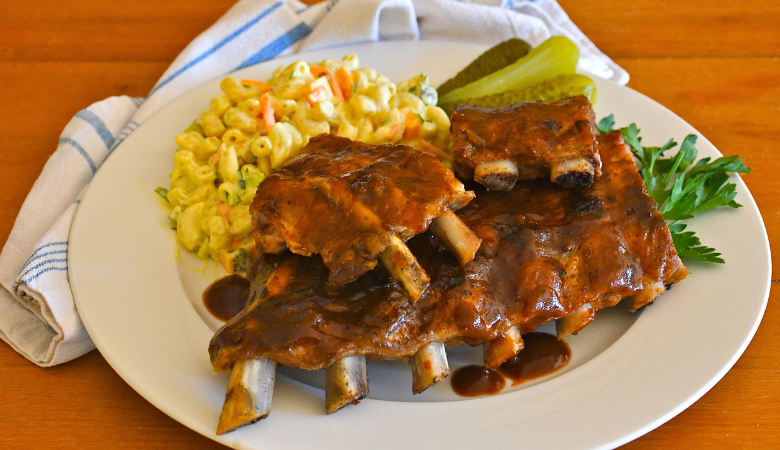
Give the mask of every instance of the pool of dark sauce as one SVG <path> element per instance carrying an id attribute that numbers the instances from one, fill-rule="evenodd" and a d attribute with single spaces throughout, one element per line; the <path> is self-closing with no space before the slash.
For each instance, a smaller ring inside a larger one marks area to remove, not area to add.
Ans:
<path id="1" fill-rule="evenodd" d="M 554 373 L 562 368 L 569 362 L 571 355 L 571 350 L 564 341 L 558 341 L 554 335 L 538 332 L 523 335 L 524 349 L 513 358 L 504 363 L 496 371 L 485 367 L 472 365 L 460 368 L 454 372 L 450 380 L 453 391 L 462 396 L 470 397 L 495 394 L 501 391 L 505 384 L 504 376 L 512 381 L 513 386 Z"/>
<path id="2" fill-rule="evenodd" d="M 232 274 L 215 281 L 207 287 L 202 296 L 205 307 L 215 318 L 226 321 L 238 314 L 245 306 L 248 300 L 250 289 L 250 283 L 244 276 L 237 274 Z"/>
<path id="3" fill-rule="evenodd" d="M 501 391 L 505 385 L 505 380 L 503 376 L 496 371 L 483 366 L 469 365 L 458 369 L 453 373 L 450 381 L 453 391 L 461 396 L 470 397 L 495 394 Z"/>

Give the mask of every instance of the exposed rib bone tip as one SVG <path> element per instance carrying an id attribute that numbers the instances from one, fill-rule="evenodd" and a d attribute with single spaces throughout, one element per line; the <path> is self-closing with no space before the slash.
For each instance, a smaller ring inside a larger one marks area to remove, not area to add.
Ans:
<path id="1" fill-rule="evenodd" d="M 326 369 L 326 413 L 330 414 L 335 412 L 347 405 L 365 398 L 368 394 L 368 382 L 366 368 L 366 359 L 364 355 L 356 355 L 343 358 L 335 362 Z"/>
<path id="2" fill-rule="evenodd" d="M 556 320 L 556 328 L 557 338 L 560 340 L 564 339 L 566 336 L 577 333 L 594 320 L 595 316 L 595 309 L 590 302 L 580 306 L 567 316 Z"/>
<path id="3" fill-rule="evenodd" d="M 449 205 L 450 210 L 455 211 L 463 208 L 464 207 L 475 198 L 475 193 L 472 191 L 466 191 L 464 187 L 461 186 L 458 190 L 458 195 L 453 199 Z"/>
<path id="4" fill-rule="evenodd" d="M 517 165 L 512 160 L 499 160 L 480 163 L 475 167 L 474 174 L 474 180 L 489 189 L 494 190 L 511 190 L 519 177 Z"/>
<path id="5" fill-rule="evenodd" d="M 444 343 L 440 342 L 435 342 L 429 344 L 417 351 L 410 361 L 412 367 L 413 379 L 412 389 L 414 394 L 418 394 L 445 378 L 450 373 Z"/>
<path id="6" fill-rule="evenodd" d="M 565 187 L 576 188 L 582 188 L 590 186 L 593 182 L 596 174 L 596 170 L 591 162 L 583 158 L 578 158 L 554 162 L 551 168 L 551 180 L 557 184 Z"/>
<path id="7" fill-rule="evenodd" d="M 256 422 L 268 416 L 270 412 L 275 378 L 276 362 L 266 359 L 253 359 L 234 362 L 228 385 L 224 404 L 221 412 L 216 434 L 221 435 L 242 427 Z"/>
<path id="8" fill-rule="evenodd" d="M 661 281 L 657 281 L 646 284 L 641 291 L 633 296 L 629 301 L 629 311 L 634 312 L 640 308 L 654 301 L 655 299 L 666 291 L 666 285 Z"/>
<path id="9" fill-rule="evenodd" d="M 402 285 L 412 301 L 415 302 L 420 298 L 430 283 L 430 279 L 426 272 L 421 267 L 411 251 L 401 239 L 395 235 L 391 235 L 389 243 L 385 249 L 380 255 L 380 259 L 392 276 Z"/>
<path id="10" fill-rule="evenodd" d="M 432 221 L 429 228 L 435 236 L 445 244 L 455 255 L 461 264 L 464 265 L 473 260 L 482 242 L 476 235 L 454 212 L 448 210 Z"/>
<path id="11" fill-rule="evenodd" d="M 486 343 L 483 347 L 484 365 L 489 368 L 497 368 L 506 361 L 516 356 L 518 352 L 524 348 L 524 344 L 519 329 L 515 325 L 506 331 L 503 335 L 493 340 Z"/>

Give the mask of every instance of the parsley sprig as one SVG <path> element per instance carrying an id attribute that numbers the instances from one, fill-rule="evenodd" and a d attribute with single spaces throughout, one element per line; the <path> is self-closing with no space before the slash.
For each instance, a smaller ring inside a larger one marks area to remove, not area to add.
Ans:
<path id="1" fill-rule="evenodd" d="M 669 222 L 669 227 L 675 247 L 680 257 L 704 262 L 725 263 L 720 254 L 713 248 L 702 245 L 700 239 L 691 231 L 685 231 L 687 226 L 683 221 L 691 218 L 700 213 L 722 206 L 737 208 L 742 206 L 734 200 L 736 194 L 736 185 L 728 182 L 731 173 L 749 173 L 750 169 L 743 164 L 744 159 L 736 155 L 722 157 L 712 160 L 708 156 L 696 161 L 698 152 L 695 146 L 698 136 L 691 134 L 686 136 L 676 154 L 667 158 L 662 157 L 665 152 L 676 147 L 678 143 L 671 139 L 659 147 L 646 147 L 641 144 L 640 129 L 633 123 L 620 129 L 621 133 L 637 159 L 640 173 L 645 182 L 648 194 L 658 203 L 661 216 Z M 614 116 L 610 115 L 599 121 L 598 128 L 602 134 L 612 130 L 614 126 Z"/>

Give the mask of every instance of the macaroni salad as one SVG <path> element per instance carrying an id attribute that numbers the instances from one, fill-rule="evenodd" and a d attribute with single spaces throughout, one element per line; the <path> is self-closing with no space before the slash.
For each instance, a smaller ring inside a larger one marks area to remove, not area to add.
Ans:
<path id="1" fill-rule="evenodd" d="M 157 189 L 171 206 L 169 218 L 175 222 L 176 236 L 181 246 L 204 259 L 212 258 L 222 263 L 228 272 L 244 272 L 256 254 L 249 208 L 259 184 L 273 171 L 298 154 L 307 144 L 310 138 L 323 133 L 329 133 L 372 144 L 401 143 L 435 155 L 446 163 L 450 162 L 450 123 L 448 115 L 437 105 L 437 94 L 424 73 L 397 85 L 370 68 L 360 68 L 356 55 L 348 55 L 339 61 L 329 59 L 312 65 L 301 61 L 277 69 L 269 81 L 223 79 L 220 86 L 223 93 L 211 99 L 209 106 L 189 128 L 174 138 L 179 149 L 175 153 L 170 190 Z"/>

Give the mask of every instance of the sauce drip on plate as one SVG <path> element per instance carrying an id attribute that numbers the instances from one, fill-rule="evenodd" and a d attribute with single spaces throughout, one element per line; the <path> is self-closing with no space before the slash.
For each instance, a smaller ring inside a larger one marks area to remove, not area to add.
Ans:
<path id="1" fill-rule="evenodd" d="M 250 283 L 245 277 L 238 274 L 232 274 L 214 281 L 211 285 L 209 285 L 203 293 L 203 302 L 207 310 L 215 317 L 223 321 L 229 320 L 241 311 L 246 305 L 248 300 L 250 289 Z"/>
<path id="2" fill-rule="evenodd" d="M 533 332 L 522 336 L 524 343 L 524 348 L 513 358 L 501 365 L 498 369 L 502 374 L 513 381 L 513 386 L 518 385 L 524 382 L 545 376 L 555 372 L 567 364 L 571 356 L 571 350 L 564 341 L 559 341 L 554 335 L 538 332 Z"/>
<path id="3" fill-rule="evenodd" d="M 500 366 L 497 371 L 482 366 L 470 365 L 457 369 L 453 374 L 450 381 L 453 391 L 460 396 L 469 397 L 498 394 L 505 385 L 505 376 L 513 381 L 513 386 L 554 373 L 569 362 L 571 355 L 570 349 L 566 343 L 547 333 L 533 332 L 523 336 L 524 348 L 517 355 Z"/>
<path id="4" fill-rule="evenodd" d="M 492 395 L 501 391 L 505 385 L 505 380 L 503 376 L 494 370 L 482 366 L 470 365 L 458 369 L 453 373 L 450 381 L 453 391 L 461 396 L 468 397 L 472 397 L 484 395 Z"/>

